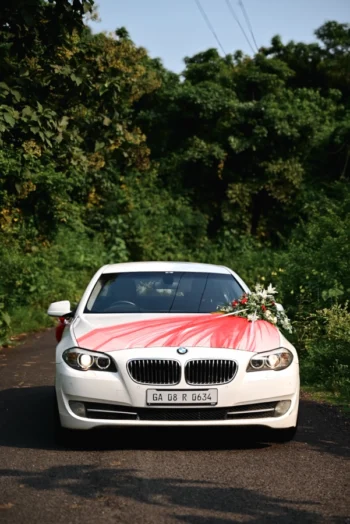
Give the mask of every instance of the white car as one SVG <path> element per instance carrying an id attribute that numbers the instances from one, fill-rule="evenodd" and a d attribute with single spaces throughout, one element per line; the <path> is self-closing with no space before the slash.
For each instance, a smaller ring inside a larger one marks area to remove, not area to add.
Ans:
<path id="1" fill-rule="evenodd" d="M 104 266 L 95 274 L 82 297 L 78 307 L 72 313 L 69 301 L 56 302 L 50 305 L 48 315 L 65 318 L 65 327 L 56 351 L 56 388 L 58 431 L 61 436 L 78 433 L 70 430 L 87 430 L 101 426 L 257 426 L 272 428 L 278 441 L 286 441 L 293 438 L 297 425 L 299 401 L 299 364 L 296 350 L 275 326 L 266 321 L 250 322 L 244 318 L 214 314 L 217 308 L 238 298 L 249 290 L 240 277 L 227 267 L 206 264 L 171 262 L 137 262 Z"/>

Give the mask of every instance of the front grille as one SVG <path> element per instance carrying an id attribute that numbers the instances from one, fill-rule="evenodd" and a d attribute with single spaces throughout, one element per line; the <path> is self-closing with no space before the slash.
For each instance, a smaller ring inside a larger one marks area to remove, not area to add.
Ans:
<path id="1" fill-rule="evenodd" d="M 167 385 L 175 385 L 179 383 L 181 378 L 181 368 L 179 362 L 172 360 L 148 359 L 136 359 L 128 362 L 127 367 L 128 367 L 128 371 L 133 380 L 142 384 Z"/>
<path id="2" fill-rule="evenodd" d="M 187 363 L 185 369 L 185 378 L 187 383 L 193 385 L 205 385 L 224 384 L 230 382 L 235 376 L 237 369 L 237 365 L 235 361 L 229 360 L 205 360 L 200 359 L 198 360 L 192 360 Z"/>
<path id="3" fill-rule="evenodd" d="M 263 403 L 229 407 L 209 408 L 141 408 L 137 407 L 96 403 L 85 403 L 86 411 L 86 417 L 91 419 L 108 420 L 129 420 L 152 421 L 199 421 L 245 419 L 254 419 L 267 418 L 276 416 L 274 412 L 277 402 Z"/>

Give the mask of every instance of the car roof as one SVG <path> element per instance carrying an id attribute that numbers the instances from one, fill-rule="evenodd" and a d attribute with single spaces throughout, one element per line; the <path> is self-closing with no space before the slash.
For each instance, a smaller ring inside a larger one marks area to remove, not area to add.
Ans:
<path id="1" fill-rule="evenodd" d="M 231 274 L 230 270 L 224 266 L 210 264 L 187 262 L 157 261 L 134 262 L 114 264 L 110 264 L 103 267 L 101 272 L 104 273 L 138 272 L 169 271 L 188 272 L 211 273 Z"/>

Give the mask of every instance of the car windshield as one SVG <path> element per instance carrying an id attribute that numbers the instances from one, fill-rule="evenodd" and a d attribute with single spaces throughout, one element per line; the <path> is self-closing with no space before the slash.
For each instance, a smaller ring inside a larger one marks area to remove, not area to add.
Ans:
<path id="1" fill-rule="evenodd" d="M 103 274 L 96 284 L 86 305 L 85 313 L 207 313 L 216 311 L 218 306 L 225 305 L 241 296 L 243 289 L 231 274 L 184 272 L 133 272 L 123 273 Z"/>

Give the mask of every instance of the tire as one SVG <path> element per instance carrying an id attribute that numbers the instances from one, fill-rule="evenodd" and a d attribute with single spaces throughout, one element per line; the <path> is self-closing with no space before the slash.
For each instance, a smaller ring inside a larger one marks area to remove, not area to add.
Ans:
<path id="1" fill-rule="evenodd" d="M 54 439 L 57 446 L 66 448 L 75 449 L 78 445 L 79 439 L 79 435 L 82 433 L 78 430 L 74 430 L 66 428 L 64 428 L 61 424 L 56 393 L 56 392 L 54 393 L 53 404 L 54 426 Z"/>

